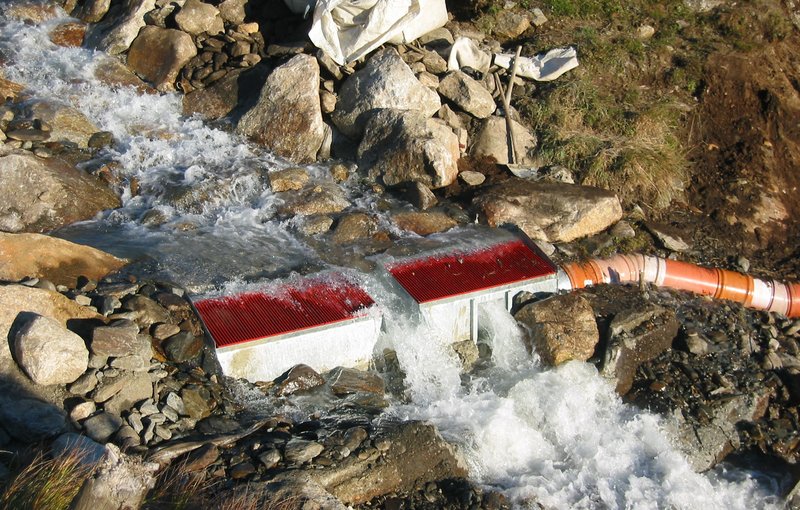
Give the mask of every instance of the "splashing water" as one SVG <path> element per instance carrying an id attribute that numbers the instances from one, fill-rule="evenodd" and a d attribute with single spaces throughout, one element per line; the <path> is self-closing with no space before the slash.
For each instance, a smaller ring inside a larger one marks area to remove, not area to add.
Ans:
<path id="1" fill-rule="evenodd" d="M 540 504 L 552 508 L 779 508 L 778 499 L 746 473 L 738 472 L 738 481 L 729 481 L 715 473 L 704 475 L 693 473 L 685 459 L 670 445 L 657 417 L 623 404 L 606 381 L 588 364 L 572 363 L 547 371 L 526 351 L 518 326 L 501 305 L 481 307 L 482 338 L 491 346 L 493 366 L 477 372 L 465 387 L 460 364 L 441 333 L 425 325 L 381 285 L 367 281 L 368 291 L 382 301 L 387 323 L 381 346 L 394 348 L 404 372 L 410 403 L 396 406 L 390 411 L 404 417 L 430 420 L 464 453 L 472 477 L 478 482 L 504 491 L 520 508 Z M 27 85 L 38 97 L 71 104 L 100 128 L 112 132 L 118 144 L 100 157 L 119 162 L 122 177 L 138 181 L 141 192 L 135 196 L 125 191 L 122 209 L 107 213 L 103 218 L 64 229 L 59 235 L 125 256 L 148 254 L 169 270 L 168 275 L 187 285 L 237 288 L 280 269 L 318 260 L 318 256 L 292 233 L 291 222 L 275 219 L 281 201 L 265 183 L 265 174 L 288 165 L 234 135 L 182 116 L 179 95 L 143 95 L 130 88 L 107 86 L 94 76 L 104 55 L 80 48 L 60 48 L 51 43 L 46 33 L 63 19 L 49 20 L 35 27 L 4 17 L 0 9 L 0 49 L 8 60 L 5 77 Z M 150 227 L 144 219 L 154 210 L 164 217 L 162 223 Z M 320 179 L 325 172 L 321 167 L 311 166 L 308 171 Z M 369 208 L 369 201 L 355 196 L 356 203 Z"/>

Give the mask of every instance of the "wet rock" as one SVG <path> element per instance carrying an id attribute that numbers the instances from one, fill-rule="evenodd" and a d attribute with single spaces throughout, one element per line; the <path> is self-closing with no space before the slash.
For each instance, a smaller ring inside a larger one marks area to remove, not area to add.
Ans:
<path id="1" fill-rule="evenodd" d="M 401 424 L 385 423 L 375 441 L 386 439 L 389 446 L 385 452 L 377 451 L 380 462 L 365 462 L 354 455 L 349 456 L 330 468 L 307 471 L 312 478 L 342 502 L 348 505 L 357 505 L 371 500 L 380 495 L 414 490 L 430 481 L 461 478 L 466 476 L 466 465 L 451 446 L 439 436 L 434 427 L 417 422 L 406 422 Z"/>
<path id="2" fill-rule="evenodd" d="M 302 189 L 309 179 L 308 171 L 304 168 L 298 168 L 289 168 L 272 172 L 269 175 L 270 186 L 273 192 L 282 192 L 292 190 L 298 190 Z"/>
<path id="3" fill-rule="evenodd" d="M 84 23 L 72 22 L 67 22 L 59 25 L 52 30 L 49 35 L 50 41 L 59 46 L 66 47 L 81 47 L 87 28 Z"/>
<path id="4" fill-rule="evenodd" d="M 77 11 L 73 15 L 78 18 L 87 23 L 99 23 L 108 12 L 111 4 L 111 0 L 86 0 Z"/>
<path id="5" fill-rule="evenodd" d="M 375 221 L 368 215 L 364 213 L 352 213 L 344 216 L 340 219 L 332 234 L 332 239 L 335 244 L 347 244 L 358 240 L 368 238 L 375 232 L 377 225 Z"/>
<path id="6" fill-rule="evenodd" d="M 140 351 L 142 340 L 139 336 L 139 328 L 133 321 L 121 319 L 113 321 L 108 326 L 99 326 L 93 329 L 90 347 L 93 353 L 100 356 L 110 356 L 114 357 L 131 355 Z"/>
<path id="7" fill-rule="evenodd" d="M 57 458 L 63 455 L 67 455 L 76 454 L 81 464 L 88 466 L 93 466 L 102 460 L 105 454 L 105 447 L 83 435 L 74 433 L 66 433 L 57 437 L 51 444 L 52 457 Z"/>
<path id="8" fill-rule="evenodd" d="M 82 338 L 67 329 L 54 319 L 35 314 L 31 314 L 20 326 L 14 334 L 14 345 L 16 360 L 24 371 L 35 383 L 44 385 L 72 383 L 87 370 L 89 353 Z"/>
<path id="9" fill-rule="evenodd" d="M 413 73 L 394 48 L 388 48 L 378 52 L 370 58 L 364 67 L 346 79 L 340 88 L 338 105 L 332 115 L 333 122 L 342 133 L 354 140 L 360 139 L 369 115 L 374 109 L 384 109 L 413 110 L 418 112 L 424 117 L 431 117 L 442 106 L 437 93 L 424 86 L 416 79 Z"/>
<path id="10" fill-rule="evenodd" d="M 495 16 L 495 22 L 492 28 L 492 33 L 496 36 L 505 39 L 515 39 L 524 33 L 530 26 L 530 21 L 526 15 L 510 10 L 503 10 Z"/>
<path id="11" fill-rule="evenodd" d="M 298 465 L 303 464 L 312 460 L 321 454 L 324 449 L 323 445 L 314 441 L 310 441 L 297 438 L 292 438 L 286 445 L 284 451 L 284 456 L 287 463 Z"/>
<path id="12" fill-rule="evenodd" d="M 37 399 L 27 398 L 17 398 L 1 397 L 0 402 L 0 426 L 12 437 L 22 442 L 29 443 L 45 440 L 59 435 L 67 430 L 67 421 L 64 412 L 53 405 Z"/>
<path id="13" fill-rule="evenodd" d="M 119 207 L 120 203 L 119 198 L 99 181 L 87 175 L 66 163 L 54 158 L 43 160 L 32 155 L 20 154 L 10 154 L 0 157 L 0 172 L 4 176 L 0 183 L 0 231 L 11 232 L 36 232 L 49 230 L 81 220 L 93 218 L 97 212 L 107 209 Z"/>
<path id="14" fill-rule="evenodd" d="M 223 20 L 218 9 L 212 5 L 198 0 L 186 0 L 174 16 L 174 20 L 179 29 L 191 35 L 196 36 L 204 32 L 211 36 L 223 32 L 224 28 Z"/>
<path id="15" fill-rule="evenodd" d="M 135 313 L 136 321 L 144 330 L 156 323 L 164 323 L 171 320 L 171 316 L 166 309 L 153 300 L 145 296 L 139 295 L 127 296 L 122 302 L 125 309 Z"/>
<path id="16" fill-rule="evenodd" d="M 163 342 L 163 348 L 168 360 L 178 363 L 188 362 L 198 357 L 202 350 L 202 338 L 198 337 L 187 331 L 183 331 L 170 337 Z"/>
<path id="17" fill-rule="evenodd" d="M 427 211 L 421 212 L 410 211 L 397 213 L 392 215 L 392 219 L 398 227 L 403 230 L 413 232 L 419 235 L 426 236 L 431 234 L 448 230 L 458 225 L 458 222 L 445 213 L 440 211 Z"/>
<path id="18" fill-rule="evenodd" d="M 358 167 L 366 169 L 371 177 L 382 179 L 383 183 L 388 186 L 411 182 L 419 182 L 432 188 L 437 188 L 449 185 L 455 180 L 458 174 L 457 162 L 460 154 L 457 137 L 447 125 L 420 112 L 389 109 L 381 109 L 370 116 L 366 126 L 363 139 L 358 148 Z"/>
<path id="19" fill-rule="evenodd" d="M 331 217 L 323 215 L 318 215 L 316 216 L 312 216 L 305 219 L 299 229 L 303 234 L 311 236 L 328 232 L 333 224 L 333 220 Z"/>
<path id="20" fill-rule="evenodd" d="M 328 374 L 328 383 L 331 390 L 336 396 L 341 396 L 359 392 L 363 392 L 383 395 L 385 390 L 383 379 L 377 374 L 344 367 L 337 367 Z"/>
<path id="21" fill-rule="evenodd" d="M 556 366 L 571 360 L 587 361 L 592 355 L 599 340 L 599 334 L 593 310 L 588 301 L 580 295 L 573 293 L 553 297 L 525 305 L 514 315 L 515 319 L 524 324 L 530 332 L 530 340 L 535 350 L 546 364 Z"/>
<path id="22" fill-rule="evenodd" d="M 128 66 L 146 81 L 153 83 L 156 89 L 162 92 L 174 91 L 176 80 L 180 71 L 189 60 L 197 54 L 197 50 L 190 35 L 182 31 L 151 26 L 146 26 L 141 30 L 136 38 L 132 42 L 127 57 Z"/>
<path id="23" fill-rule="evenodd" d="M 622 217 L 622 209 L 619 199 L 611 192 L 597 188 L 560 183 L 536 182 L 513 178 L 489 189 L 474 201 L 486 217 L 490 226 L 497 226 L 508 223 L 518 226 L 532 239 L 554 242 L 567 242 L 602 231 Z"/>
<path id="24" fill-rule="evenodd" d="M 484 121 L 470 152 L 474 157 L 490 157 L 495 159 L 498 164 L 506 164 L 510 163 L 506 123 L 505 119 L 497 116 L 491 116 Z M 514 145 L 518 164 L 529 165 L 534 164 L 534 154 L 537 144 L 537 139 L 526 127 L 513 120 Z"/>
<path id="25" fill-rule="evenodd" d="M 123 63 L 114 57 L 98 55 L 96 57 L 96 66 L 94 72 L 96 78 L 100 81 L 111 87 L 132 87 L 142 93 L 155 93 L 155 90 L 143 81 Z"/>
<path id="26" fill-rule="evenodd" d="M 11 81 L 4 78 L 0 75 L 0 98 L 4 101 L 14 101 L 17 97 L 25 88 L 23 85 Z"/>
<path id="27" fill-rule="evenodd" d="M 630 390 L 637 369 L 641 363 L 651 360 L 669 348 L 677 334 L 680 325 L 673 311 L 654 304 L 646 303 L 634 308 L 623 311 L 616 315 L 609 325 L 609 336 L 600 375 L 616 380 L 616 392 L 622 396 Z"/>
<path id="28" fill-rule="evenodd" d="M 494 99 L 489 91 L 479 82 L 470 77 L 461 71 L 452 71 L 445 76 L 439 84 L 438 91 L 441 95 L 451 101 L 464 111 L 476 117 L 481 119 L 489 117 L 496 110 L 496 105 Z"/>
<path id="29" fill-rule="evenodd" d="M 261 72 L 255 73 L 251 70 L 240 69 L 229 72 L 223 77 L 204 88 L 195 90 L 183 96 L 183 111 L 185 115 L 197 114 L 207 119 L 219 119 L 232 113 L 244 99 L 245 90 L 250 83 L 250 78 L 261 75 Z"/>
<path id="30" fill-rule="evenodd" d="M 409 202 L 417 208 L 423 210 L 429 209 L 437 204 L 438 200 L 429 187 L 422 183 L 416 181 L 392 188 L 392 192 L 401 198 Z"/>
<path id="31" fill-rule="evenodd" d="M 144 15 L 154 9 L 156 0 L 126 0 L 104 17 L 103 21 L 91 27 L 87 33 L 84 45 L 93 49 L 97 49 L 113 55 L 125 52 L 139 33 L 140 29 L 145 26 Z"/>
<path id="32" fill-rule="evenodd" d="M 336 182 L 340 183 L 346 181 L 349 177 L 350 172 L 347 166 L 338 162 L 330 167 L 330 172 L 331 176 Z"/>
<path id="33" fill-rule="evenodd" d="M 315 215 L 336 213 L 341 211 L 350 206 L 350 202 L 347 200 L 343 191 L 340 187 L 332 183 L 323 183 L 311 186 L 308 186 L 301 191 L 293 192 L 287 192 L 285 197 L 285 202 L 280 209 L 281 214 L 292 216 L 299 215 Z"/>
<path id="34" fill-rule="evenodd" d="M 89 148 L 93 148 L 98 149 L 100 148 L 111 147 L 114 143 L 113 133 L 109 131 L 100 131 L 92 134 L 89 138 L 87 144 Z"/>
<path id="35" fill-rule="evenodd" d="M 456 353 L 460 360 L 465 372 L 470 371 L 479 358 L 479 351 L 477 345 L 472 340 L 468 339 L 452 344 L 452 348 Z"/>
<path id="36" fill-rule="evenodd" d="M 257 104 L 243 115 L 236 128 L 237 132 L 244 135 L 265 146 L 279 155 L 300 163 L 306 163 L 315 161 L 326 133 L 325 125 L 322 119 L 319 97 L 319 67 L 315 58 L 308 55 L 300 54 L 275 69 L 269 76 L 263 86 Z"/>
<path id="37" fill-rule="evenodd" d="M 278 384 L 277 394 L 283 396 L 309 390 L 325 384 L 325 379 L 312 368 L 307 365 L 295 365 L 274 381 Z"/>
<path id="38" fill-rule="evenodd" d="M 717 401 L 707 413 L 706 423 L 702 424 L 686 418 L 680 409 L 676 409 L 666 422 L 667 429 L 676 440 L 678 448 L 684 454 L 694 470 L 700 472 L 710 469 L 739 447 L 741 443 L 737 426 L 744 422 L 751 422 L 763 416 L 767 408 L 769 397 L 766 391 L 758 390 L 748 394 L 734 396 L 728 399 Z"/>

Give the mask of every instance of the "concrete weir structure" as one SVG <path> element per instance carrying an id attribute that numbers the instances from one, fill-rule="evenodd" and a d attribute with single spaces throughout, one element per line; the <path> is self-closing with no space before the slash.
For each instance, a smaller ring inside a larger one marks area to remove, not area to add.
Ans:
<path id="1" fill-rule="evenodd" d="M 257 381 L 274 379 L 296 364 L 304 363 L 320 371 L 328 370 L 340 365 L 351 366 L 368 363 L 380 331 L 381 318 L 373 300 L 364 290 L 342 274 L 330 273 L 301 279 L 290 283 L 283 283 L 256 291 L 198 301 L 194 304 L 205 326 L 215 343 L 219 362 L 226 375 Z"/>
<path id="2" fill-rule="evenodd" d="M 557 268 L 540 250 L 527 240 L 516 238 L 495 243 L 476 250 L 446 253 L 389 264 L 386 269 L 415 303 L 428 323 L 454 342 L 467 339 L 477 341 L 479 327 L 478 320 L 480 304 L 496 301 L 502 302 L 507 310 L 511 309 L 514 296 L 521 292 L 541 292 L 552 293 L 557 290 Z"/>

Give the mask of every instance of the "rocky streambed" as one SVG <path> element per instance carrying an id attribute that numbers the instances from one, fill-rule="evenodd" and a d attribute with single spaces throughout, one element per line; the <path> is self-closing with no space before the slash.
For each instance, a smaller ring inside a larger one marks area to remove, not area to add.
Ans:
<path id="1" fill-rule="evenodd" d="M 446 57 L 457 37 L 466 37 L 485 55 L 511 50 L 467 24 L 451 22 L 408 45 L 389 45 L 352 64 L 338 65 L 306 40 L 307 22 L 287 11 L 282 2 L 87 2 L 11 2 L 2 9 L 5 36 L 0 39 L 0 198 L 0 330 L 8 341 L 2 360 L 0 427 L 5 479 L 13 480 L 39 450 L 54 457 L 75 451 L 93 470 L 75 497 L 76 508 L 268 506 L 295 508 L 449 508 L 673 506 L 768 507 L 792 501 L 799 438 L 797 417 L 800 322 L 662 289 L 602 286 L 562 296 L 517 296 L 512 316 L 497 311 L 479 340 L 433 349 L 435 333 L 396 315 L 388 343 L 368 370 L 341 367 L 323 374 L 301 364 L 271 382 L 225 378 L 190 301 L 191 293 L 226 292 L 227 286 L 341 266 L 369 271 L 375 254 L 482 234 L 473 222 L 516 225 L 556 259 L 634 246 L 653 252 L 694 256 L 688 235 L 647 220 L 640 208 L 626 211 L 611 191 L 574 184 L 570 170 L 545 167 L 523 179 L 508 171 L 507 119 L 513 124 L 516 160 L 535 169 L 537 140 L 514 111 L 497 110 L 509 72 L 499 67 L 451 70 Z M 512 9 L 502 17 L 502 41 L 512 40 L 546 20 Z M 53 73 L 26 66 L 38 57 L 55 64 Z M 115 256 L 58 237 L 98 244 Z M 515 93 L 527 94 L 534 85 L 521 81 Z"/>

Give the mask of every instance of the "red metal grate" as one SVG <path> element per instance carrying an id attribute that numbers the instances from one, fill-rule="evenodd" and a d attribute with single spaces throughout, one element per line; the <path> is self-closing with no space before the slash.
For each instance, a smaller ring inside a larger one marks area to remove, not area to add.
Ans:
<path id="1" fill-rule="evenodd" d="M 433 301 L 554 274 L 557 270 L 550 260 L 536 249 L 530 246 L 522 240 L 515 240 L 472 252 L 456 253 L 414 260 L 391 265 L 387 268 L 394 277 L 418 303 Z"/>
<path id="2" fill-rule="evenodd" d="M 363 316 L 375 302 L 364 290 L 340 275 L 330 275 L 324 278 L 313 278 L 298 285 L 283 285 L 268 292 L 250 292 L 236 295 L 197 301 L 195 306 L 218 348 L 321 326 Z"/>

